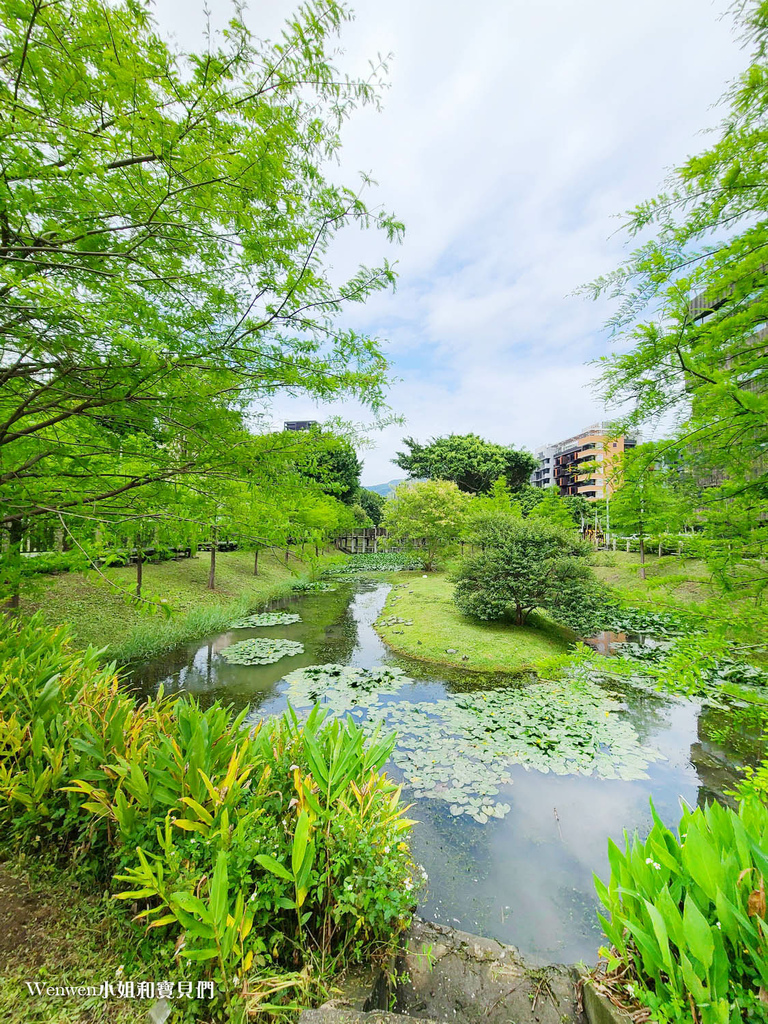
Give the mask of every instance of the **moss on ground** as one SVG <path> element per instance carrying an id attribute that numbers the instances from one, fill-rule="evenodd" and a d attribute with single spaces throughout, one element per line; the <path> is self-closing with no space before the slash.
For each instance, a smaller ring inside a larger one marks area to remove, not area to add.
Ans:
<path id="1" fill-rule="evenodd" d="M 215 591 L 207 590 L 209 555 L 203 552 L 196 558 L 145 565 L 143 572 L 143 595 L 154 600 L 163 600 L 171 611 L 169 617 L 159 611 L 153 614 L 127 600 L 135 587 L 135 567 L 105 569 L 105 575 L 121 589 L 113 588 L 95 572 L 27 577 L 22 595 L 21 614 L 31 614 L 39 610 L 50 625 L 70 624 L 76 646 L 105 648 L 105 658 L 123 663 L 133 659 L 151 657 L 182 643 L 228 625 L 234 616 L 256 610 L 267 601 L 286 595 L 297 580 L 344 560 L 345 556 L 334 553 L 303 562 L 292 553 L 287 565 L 283 556 L 265 552 L 259 556 L 259 576 L 253 576 L 253 553 L 248 551 L 218 552 Z"/>
<path id="2" fill-rule="evenodd" d="M 481 622 L 462 614 L 453 602 L 453 585 L 444 573 L 426 575 L 400 573 L 395 586 L 388 597 L 381 619 L 393 617 L 412 621 L 413 625 L 377 623 L 376 629 L 385 643 L 394 650 L 422 661 L 459 667 L 465 670 L 477 672 L 523 674 L 536 671 L 539 664 L 545 660 L 565 653 L 576 638 L 571 631 L 559 626 L 542 616 L 532 616 L 530 625 L 522 627 L 507 623 Z M 457 653 L 448 653 L 449 648 Z"/>

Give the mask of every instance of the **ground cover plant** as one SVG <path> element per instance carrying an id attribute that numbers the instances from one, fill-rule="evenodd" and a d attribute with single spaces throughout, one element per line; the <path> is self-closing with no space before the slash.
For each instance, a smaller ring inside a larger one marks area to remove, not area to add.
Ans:
<path id="1" fill-rule="evenodd" d="M 274 663 L 287 656 L 293 656 L 303 653 L 304 645 L 300 642 L 284 639 L 254 638 L 238 642 L 225 648 L 220 652 L 222 657 L 231 664 L 248 665 L 261 665 Z"/>
<path id="2" fill-rule="evenodd" d="M 366 738 L 353 721 L 323 723 L 323 712 L 313 711 L 302 725 L 289 716 L 251 729 L 217 703 L 203 712 L 194 701 L 161 698 L 140 704 L 122 692 L 112 667 L 100 667 L 94 650 L 75 655 L 62 630 L 51 633 L 38 618 L 26 623 L 4 623 L 0 635 L 0 828 L 6 850 L 76 867 L 80 880 L 133 906 L 131 913 L 156 941 L 139 940 L 132 976 L 142 977 L 142 956 L 152 948 L 173 980 L 210 979 L 214 984 L 214 1000 L 189 1011 L 244 1021 L 246 1013 L 271 1012 L 323 993 L 335 966 L 388 950 L 408 921 L 413 907 L 413 868 L 404 839 L 408 828 L 396 786 L 380 773 L 395 739 L 377 732 Z"/>
<path id="3" fill-rule="evenodd" d="M 765 886 L 768 869 L 768 805 L 756 797 L 754 784 L 751 793 L 744 792 L 737 812 L 716 803 L 684 812 L 676 835 L 653 813 L 654 825 L 645 841 L 625 836 L 624 851 L 609 840 L 610 879 L 607 884 L 595 878 L 598 896 L 610 917 L 599 915 L 611 948 L 603 951 L 607 959 L 606 975 L 597 979 L 600 985 L 633 1008 L 646 1007 L 651 1020 L 662 1022 L 694 1021 L 703 1024 L 733 1024 L 741 1020 L 768 1021 L 768 959 L 764 956 L 768 935 Z"/>

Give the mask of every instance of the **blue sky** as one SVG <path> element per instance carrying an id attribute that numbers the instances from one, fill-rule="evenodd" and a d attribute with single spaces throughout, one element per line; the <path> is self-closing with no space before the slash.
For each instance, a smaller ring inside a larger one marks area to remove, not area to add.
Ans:
<path id="1" fill-rule="evenodd" d="M 404 244 L 393 248 L 373 232 L 342 234 L 331 255 L 339 274 L 385 256 L 398 261 L 399 281 L 395 294 L 378 295 L 346 316 L 346 323 L 383 339 L 399 381 L 390 392 L 391 405 L 407 422 L 372 434 L 372 446 L 365 453 L 364 483 L 375 484 L 403 474 L 390 461 L 405 433 L 424 440 L 433 435 L 471 431 L 500 442 L 529 447 L 568 436 L 606 413 L 589 385 L 597 374 L 590 362 L 611 348 L 602 326 L 612 307 L 571 295 L 576 288 L 615 267 L 626 250 L 618 214 L 658 191 L 667 170 L 707 144 L 700 131 L 717 125 L 721 114 L 714 106 L 728 82 L 746 64 L 729 17 L 722 17 L 729 3 L 704 0 L 527 0 L 358 0 L 355 21 L 344 28 L 342 66 L 360 72 L 377 53 L 394 53 L 383 111 L 362 110 L 347 127 L 338 180 L 355 183 L 357 170 L 371 172 L 379 185 L 369 199 L 393 211 L 407 224 Z M 185 45 L 198 44 L 204 16 L 198 0 L 156 0 L 157 19 Z M 367 418 L 354 405 L 315 408 L 303 398 L 276 401 L 272 414 L 275 420 L 342 415 L 356 422 Z M 257 35 L 274 36 L 294 5 L 281 0 L 251 4 L 245 17 Z M 230 6 L 213 0 L 213 21 L 224 21 Z"/>

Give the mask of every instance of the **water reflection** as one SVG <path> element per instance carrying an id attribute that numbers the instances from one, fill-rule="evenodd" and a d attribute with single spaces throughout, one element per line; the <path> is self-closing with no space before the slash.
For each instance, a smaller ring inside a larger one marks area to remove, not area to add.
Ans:
<path id="1" fill-rule="evenodd" d="M 647 765 L 647 778 L 629 781 L 574 774 L 560 776 L 512 764 L 496 799 L 511 805 L 505 818 L 481 824 L 466 815 L 453 816 L 446 800 L 416 799 L 408 815 L 419 820 L 411 838 L 415 856 L 431 878 L 419 910 L 425 917 L 512 943 L 528 954 L 547 960 L 594 962 L 601 939 L 596 919 L 592 872 L 608 877 L 607 836 L 621 842 L 624 830 L 647 832 L 651 824 L 649 796 L 665 822 L 676 824 L 682 799 L 692 806 L 712 798 L 726 800 L 743 764 L 756 764 L 766 753 L 763 737 L 764 715 L 735 701 L 722 708 L 694 699 L 665 697 L 608 677 L 600 685 L 622 705 L 618 714 L 633 727 L 640 743 L 656 749 L 663 757 Z M 134 685 L 144 692 L 154 692 L 161 682 L 165 690 L 194 693 L 204 704 L 218 698 L 239 708 L 249 704 L 257 717 L 281 712 L 286 706 L 284 675 L 294 669 L 333 662 L 367 669 L 386 664 L 403 668 L 412 682 L 381 698 L 382 703 L 444 701 L 454 694 L 522 685 L 520 679 L 491 678 L 409 661 L 386 651 L 374 629 L 391 584 L 354 581 L 331 593 L 300 595 L 271 605 L 269 609 L 299 612 L 303 621 L 284 627 L 228 631 L 182 647 L 134 671 Z M 223 661 L 219 652 L 231 643 L 251 636 L 277 636 L 302 641 L 305 654 L 266 666 L 236 666 Z"/>

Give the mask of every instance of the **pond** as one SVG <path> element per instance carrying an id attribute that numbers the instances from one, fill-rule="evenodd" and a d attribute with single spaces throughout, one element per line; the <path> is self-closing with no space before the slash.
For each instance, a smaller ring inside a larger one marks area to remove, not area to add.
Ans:
<path id="1" fill-rule="evenodd" d="M 408 816 L 417 820 L 410 845 L 429 879 L 418 910 L 422 917 L 516 945 L 523 953 L 543 961 L 595 963 L 601 940 L 591 873 L 608 877 L 607 836 L 621 843 L 623 830 L 645 832 L 651 827 L 649 796 L 665 822 L 676 824 L 681 798 L 691 805 L 723 796 L 738 780 L 740 767 L 765 755 L 761 742 L 761 723 L 753 709 L 735 700 L 725 710 L 701 700 L 666 697 L 605 678 L 556 683 L 483 676 L 430 666 L 391 654 L 374 630 L 392 583 L 357 579 L 335 583 L 334 591 L 297 595 L 269 606 L 301 617 L 285 625 L 236 628 L 181 647 L 132 670 L 132 684 L 143 693 L 187 691 L 206 704 L 217 698 L 239 709 L 249 705 L 253 719 L 283 713 L 289 701 L 300 712 L 318 698 L 333 714 L 352 713 L 359 722 L 381 721 L 398 731 L 398 744 L 388 771 L 404 785 L 404 797 L 413 804 Z M 237 642 L 259 638 L 283 638 L 303 646 L 303 652 L 269 664 L 246 665 L 229 662 L 221 653 Z M 330 664 L 339 667 L 317 673 L 301 669 Z"/>

